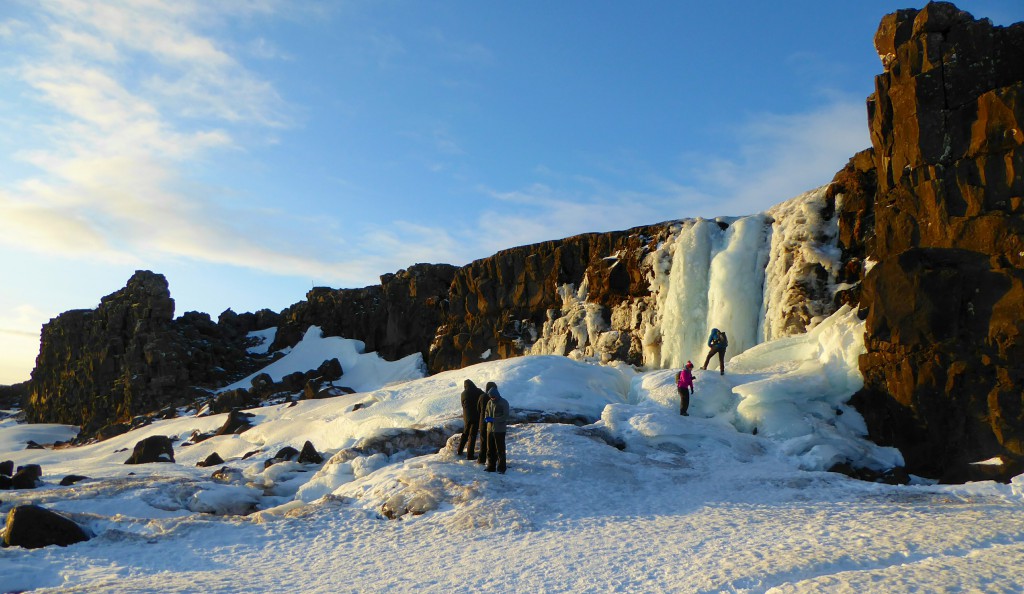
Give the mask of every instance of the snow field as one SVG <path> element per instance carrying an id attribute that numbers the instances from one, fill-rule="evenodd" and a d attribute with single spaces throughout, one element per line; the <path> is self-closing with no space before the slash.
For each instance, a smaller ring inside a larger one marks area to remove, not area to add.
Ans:
<path id="1" fill-rule="evenodd" d="M 0 589 L 75 592 L 234 592 L 491 591 L 514 592 L 695 592 L 934 591 L 943 590 L 1020 591 L 1024 586 L 1019 560 L 1024 544 L 1024 476 L 1009 484 L 891 486 L 860 482 L 823 470 L 841 456 L 868 465 L 898 459 L 898 453 L 863 440 L 863 420 L 843 402 L 855 386 L 862 322 L 845 309 L 804 335 L 758 345 L 730 360 L 726 375 L 698 370 L 690 417 L 680 417 L 673 370 L 637 372 L 623 366 L 597 366 L 557 356 L 534 356 L 491 362 L 343 396 L 254 409 L 256 427 L 239 435 L 217 436 L 187 447 L 182 444 L 194 431 L 211 432 L 223 423 L 224 415 L 167 419 L 103 442 L 74 448 L 26 450 L 24 439 L 48 443 L 74 435 L 68 427 L 0 424 L 0 459 L 42 464 L 45 484 L 37 490 L 3 492 L 0 512 L 30 502 L 63 512 L 96 535 L 92 540 L 65 548 L 0 549 Z M 493 380 L 515 409 L 586 414 L 597 421 L 591 425 L 521 424 L 509 427 L 509 473 L 499 476 L 454 455 L 461 421 L 459 397 L 465 377 L 481 386 Z M 123 465 L 136 441 L 151 435 L 176 436 L 176 464 Z M 280 374 L 294 366 L 335 355 L 342 343 L 309 334 L 279 365 Z M 381 437 L 408 439 L 416 431 L 447 436 L 424 456 L 415 448 L 389 452 L 356 450 Z M 282 462 L 264 469 L 264 462 L 286 444 L 299 449 L 307 438 L 329 459 L 322 465 Z M 233 470 L 220 482 L 194 464 L 216 450 Z M 91 477 L 70 487 L 57 487 L 58 477 L 73 473 Z M 395 377 L 385 366 L 377 378 Z"/>

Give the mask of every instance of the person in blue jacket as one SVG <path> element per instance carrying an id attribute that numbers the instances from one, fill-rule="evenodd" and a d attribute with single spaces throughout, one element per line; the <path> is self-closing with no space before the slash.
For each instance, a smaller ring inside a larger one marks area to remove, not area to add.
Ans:
<path id="1" fill-rule="evenodd" d="M 713 355 L 717 353 L 719 361 L 721 375 L 724 375 L 724 361 L 726 349 L 728 345 L 728 339 L 726 333 L 715 328 L 713 328 L 708 340 L 709 351 L 702 367 L 703 370 L 706 370 Z"/>
<path id="2" fill-rule="evenodd" d="M 486 471 L 504 474 L 507 468 L 506 455 L 506 439 L 507 425 L 509 418 L 509 403 L 500 394 L 495 383 L 489 381 L 486 385 L 486 392 L 489 398 L 486 408 L 486 417 L 488 442 Z"/>

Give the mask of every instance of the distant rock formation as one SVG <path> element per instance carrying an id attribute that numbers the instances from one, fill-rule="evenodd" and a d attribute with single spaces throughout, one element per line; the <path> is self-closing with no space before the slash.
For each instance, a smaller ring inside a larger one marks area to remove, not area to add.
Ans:
<path id="1" fill-rule="evenodd" d="M 874 41 L 885 69 L 876 79 L 876 91 L 867 101 L 873 149 L 859 155 L 836 178 L 836 192 L 843 195 L 840 239 L 851 258 L 870 261 L 859 298 L 867 316 L 867 353 L 860 362 L 866 385 L 854 400 L 876 441 L 900 448 L 911 472 L 931 476 L 971 476 L 968 464 L 997 456 L 1024 457 L 1024 135 L 1024 23 L 1004 28 L 976 19 L 949 3 L 933 2 L 921 10 L 901 10 L 883 18 Z"/>
<path id="2" fill-rule="evenodd" d="M 367 351 L 372 351 L 389 360 L 395 360 L 419 351 L 426 360 L 432 339 L 447 313 L 449 288 L 458 268 L 447 264 L 416 264 L 398 272 L 381 276 L 381 284 L 358 289 L 333 289 L 325 287 L 314 288 L 306 294 L 306 300 L 293 305 L 281 312 L 282 321 L 270 350 L 276 350 L 296 344 L 310 326 L 318 325 L 326 336 L 340 336 L 363 341 Z"/>
<path id="3" fill-rule="evenodd" d="M 131 277 L 124 288 L 103 298 L 96 309 L 67 311 L 43 326 L 40 350 L 29 384 L 26 413 L 30 422 L 53 422 L 81 425 L 85 436 L 97 434 L 106 425 L 128 422 L 135 416 L 173 404 L 186 404 L 201 392 L 196 386 L 218 386 L 251 372 L 260 363 L 247 355 L 244 348 L 244 335 L 258 323 L 277 323 L 276 315 L 262 314 L 234 315 L 230 310 L 221 316 L 223 324 L 216 324 L 205 314 L 190 311 L 177 320 L 173 319 L 174 305 L 165 276 L 141 269 Z"/>

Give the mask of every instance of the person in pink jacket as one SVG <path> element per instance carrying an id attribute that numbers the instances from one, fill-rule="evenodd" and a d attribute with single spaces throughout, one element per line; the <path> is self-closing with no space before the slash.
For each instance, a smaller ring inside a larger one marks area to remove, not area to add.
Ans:
<path id="1" fill-rule="evenodd" d="M 680 414 L 684 416 L 688 416 L 688 409 L 691 395 L 694 390 L 692 370 L 693 366 L 692 362 L 688 361 L 684 367 L 677 376 L 677 388 L 680 398 Z"/>

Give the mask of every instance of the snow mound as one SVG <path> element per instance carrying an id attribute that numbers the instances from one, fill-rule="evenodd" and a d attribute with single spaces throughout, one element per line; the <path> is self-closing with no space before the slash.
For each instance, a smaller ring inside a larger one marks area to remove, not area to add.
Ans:
<path id="1" fill-rule="evenodd" d="M 324 337 L 320 327 L 311 326 L 306 332 L 301 341 L 283 357 L 245 378 L 220 389 L 221 392 L 241 388 L 249 388 L 254 377 L 265 372 L 276 382 L 292 372 L 304 372 L 317 368 L 325 361 L 337 358 L 341 364 L 344 374 L 339 383 L 358 391 L 372 390 L 385 385 L 421 378 L 427 373 L 421 355 L 417 353 L 393 362 L 386 361 L 377 354 L 365 352 L 365 345 L 362 341 L 335 337 Z"/>

